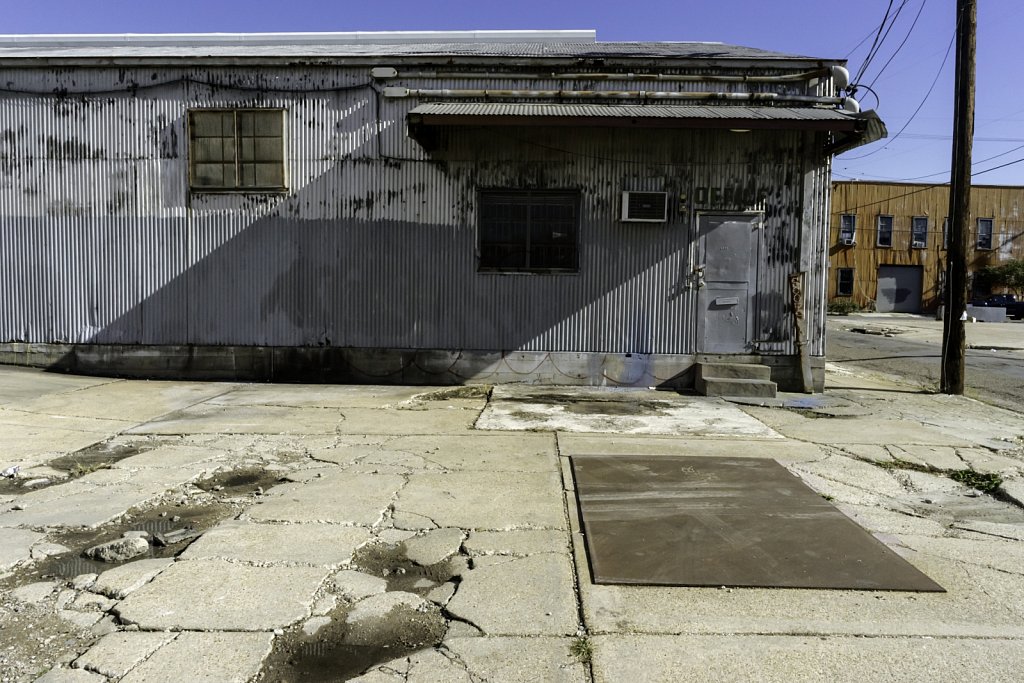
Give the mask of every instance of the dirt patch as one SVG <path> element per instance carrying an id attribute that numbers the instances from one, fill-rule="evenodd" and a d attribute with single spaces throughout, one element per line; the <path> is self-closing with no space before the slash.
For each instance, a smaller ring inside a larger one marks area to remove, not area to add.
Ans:
<path id="1" fill-rule="evenodd" d="M 456 579 L 467 559 L 460 556 L 429 566 L 423 566 L 416 564 L 405 557 L 401 546 L 378 543 L 372 543 L 363 546 L 354 553 L 352 562 L 353 568 L 368 574 L 384 578 L 387 582 L 387 591 L 402 591 L 424 596 L 435 587 L 451 580 Z"/>
<path id="2" fill-rule="evenodd" d="M 414 396 L 412 400 L 423 401 L 443 401 L 457 399 L 489 399 L 493 390 L 493 386 L 489 385 L 466 385 L 440 389 Z"/>
<path id="3" fill-rule="evenodd" d="M 214 492 L 227 496 L 239 496 L 267 490 L 280 482 L 282 477 L 281 472 L 269 472 L 261 468 L 249 468 L 219 473 L 213 476 L 194 483 L 197 488 L 207 492 Z"/>
<path id="4" fill-rule="evenodd" d="M 50 534 L 48 541 L 73 549 L 70 553 L 49 557 L 30 565 L 15 575 L 13 584 L 18 585 L 44 579 L 70 580 L 81 574 L 99 573 L 128 562 L 146 559 L 175 557 L 187 547 L 193 539 L 161 547 L 152 543 L 148 552 L 123 563 L 110 563 L 85 558 L 81 553 L 95 545 L 120 538 L 125 531 L 145 530 L 152 536 L 156 534 L 167 534 L 179 529 L 193 529 L 201 533 L 234 514 L 236 509 L 222 502 L 192 506 L 182 506 L 166 504 L 142 511 L 131 513 L 117 522 L 92 530 L 74 529 Z"/>
<path id="5" fill-rule="evenodd" d="M 323 683 L 348 680 L 361 674 L 371 667 L 441 643 L 447 628 L 445 620 L 436 609 L 422 611 L 404 606 L 395 607 L 368 633 L 355 633 L 345 619 L 349 609 L 346 605 L 328 615 L 330 622 L 310 637 L 299 627 L 291 629 L 275 641 L 274 650 L 265 662 L 258 681 L 301 681 L 311 683 Z M 373 644 L 352 644 L 365 641 L 371 636 Z"/>
<path id="6" fill-rule="evenodd" d="M 114 463 L 139 454 L 148 450 L 132 444 L 112 444 L 104 441 L 71 454 L 54 459 L 46 463 L 52 468 L 68 472 L 69 478 L 75 478 L 93 471 L 110 468 Z"/>

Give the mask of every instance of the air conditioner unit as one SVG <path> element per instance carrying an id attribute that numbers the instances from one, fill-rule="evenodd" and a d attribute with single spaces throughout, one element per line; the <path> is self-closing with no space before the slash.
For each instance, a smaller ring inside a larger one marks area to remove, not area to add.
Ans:
<path id="1" fill-rule="evenodd" d="M 668 192 L 635 192 L 627 191 L 622 193 L 622 203 L 621 220 L 625 222 L 667 222 L 668 216 Z"/>
<path id="2" fill-rule="evenodd" d="M 912 248 L 922 249 L 926 247 L 926 243 L 923 241 L 913 241 L 911 247 L 912 245 Z"/>
<path id="3" fill-rule="evenodd" d="M 854 246 L 855 244 L 855 239 L 851 237 L 846 237 L 848 238 L 843 238 L 841 239 L 841 243 L 845 246 Z"/>

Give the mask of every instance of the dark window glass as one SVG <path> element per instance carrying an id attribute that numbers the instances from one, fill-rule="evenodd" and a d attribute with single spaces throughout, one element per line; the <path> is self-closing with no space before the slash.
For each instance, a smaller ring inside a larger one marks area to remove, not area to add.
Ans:
<path id="1" fill-rule="evenodd" d="M 852 296 L 854 288 L 854 269 L 850 268 L 837 268 L 837 279 L 836 296 Z"/>
<path id="2" fill-rule="evenodd" d="M 977 248 L 983 250 L 988 250 L 992 249 L 993 228 L 993 219 L 983 218 L 977 219 Z"/>
<path id="3" fill-rule="evenodd" d="M 925 248 L 927 245 L 928 223 L 928 218 L 918 216 L 912 218 L 912 225 L 911 244 L 912 248 Z"/>
<path id="4" fill-rule="evenodd" d="M 579 200 L 576 192 L 486 191 L 480 193 L 479 220 L 479 270 L 510 272 L 576 272 L 578 268 L 578 248 Z"/>
<path id="5" fill-rule="evenodd" d="M 281 190 L 285 187 L 283 111 L 278 109 L 261 110 L 194 110 L 189 113 L 190 150 L 190 184 L 193 189 L 206 190 L 234 190 L 238 191 Z"/>
<path id="6" fill-rule="evenodd" d="M 893 216 L 878 216 L 877 229 L 877 246 L 888 247 L 892 247 L 893 229 Z"/>

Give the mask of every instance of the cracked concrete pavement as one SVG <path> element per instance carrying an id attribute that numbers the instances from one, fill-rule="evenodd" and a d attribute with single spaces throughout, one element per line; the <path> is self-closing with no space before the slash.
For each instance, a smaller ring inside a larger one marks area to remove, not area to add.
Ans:
<path id="1" fill-rule="evenodd" d="M 1010 681 L 1024 669 L 1024 416 L 967 399 L 936 395 L 832 369 L 826 396 L 786 396 L 771 405 L 733 405 L 720 400 L 643 391 L 502 387 L 491 396 L 476 388 L 263 385 L 120 381 L 0 367 L 0 470 L 18 467 L 17 478 L 0 481 L 0 681 L 201 681 L 356 680 L 372 683 L 400 681 L 951 680 Z M 773 457 L 949 591 L 943 595 L 887 592 L 615 586 L 591 584 L 568 458 L 592 453 Z M 87 546 L 138 530 L 151 538 L 187 527 L 200 535 L 113 567 L 81 558 Z M 1004 480 L 996 495 L 983 494 L 950 477 L 963 469 Z"/>

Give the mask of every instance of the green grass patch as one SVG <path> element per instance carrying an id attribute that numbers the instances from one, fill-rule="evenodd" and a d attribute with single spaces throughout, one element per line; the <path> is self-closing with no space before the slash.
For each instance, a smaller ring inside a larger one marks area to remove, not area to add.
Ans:
<path id="1" fill-rule="evenodd" d="M 570 645 L 570 654 L 582 663 L 586 664 L 591 662 L 593 655 L 593 648 L 588 638 L 584 637 L 578 637 L 573 639 Z"/>
<path id="2" fill-rule="evenodd" d="M 897 459 L 890 461 L 877 461 L 873 463 L 880 467 L 889 470 L 906 470 L 930 473 L 948 477 L 962 484 L 988 494 L 992 494 L 999 488 L 1003 481 L 1002 476 L 996 473 L 982 473 L 969 468 L 956 470 L 936 468 L 921 464 Z"/>

